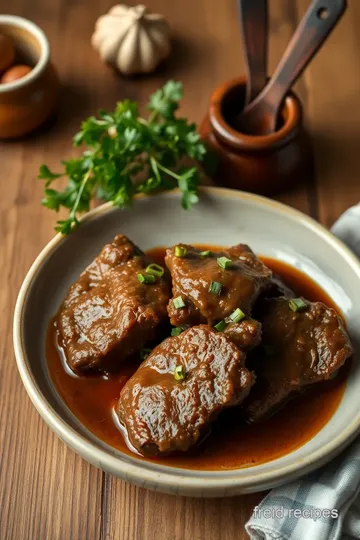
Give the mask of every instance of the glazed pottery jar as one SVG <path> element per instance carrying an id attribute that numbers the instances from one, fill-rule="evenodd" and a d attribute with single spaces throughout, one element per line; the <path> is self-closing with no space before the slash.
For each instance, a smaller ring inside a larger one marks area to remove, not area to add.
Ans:
<path id="1" fill-rule="evenodd" d="M 0 33 L 10 38 L 14 44 L 16 51 L 16 57 L 20 59 L 20 63 L 25 63 L 31 66 L 32 70 L 22 78 L 0 85 L 0 138 L 11 138 L 21 136 L 31 131 L 43 123 L 53 111 L 57 99 L 58 80 L 50 59 L 49 43 L 44 33 L 40 28 L 30 21 L 20 17 L 4 15 L 0 15 Z"/>
<path id="2" fill-rule="evenodd" d="M 214 178 L 216 183 L 230 187 L 263 194 L 270 194 L 293 185 L 301 181 L 306 181 L 313 173 L 313 159 L 310 141 L 304 129 L 302 119 L 302 107 L 298 97 L 292 91 L 286 98 L 281 113 L 281 117 L 277 131 L 268 135 L 249 135 L 236 130 L 232 125 L 233 120 L 240 114 L 244 102 L 246 82 L 244 76 L 225 83 L 218 87 L 211 96 L 209 109 L 200 127 L 200 132 L 210 148 L 215 151 L 219 158 L 219 165 Z"/>

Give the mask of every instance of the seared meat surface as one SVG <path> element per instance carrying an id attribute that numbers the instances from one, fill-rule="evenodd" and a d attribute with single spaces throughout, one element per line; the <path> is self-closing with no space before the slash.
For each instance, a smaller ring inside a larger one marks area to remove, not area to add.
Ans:
<path id="1" fill-rule="evenodd" d="M 117 413 L 121 422 L 126 428 L 130 442 L 141 453 L 150 455 L 167 454 L 177 450 L 185 451 L 195 445 L 223 409 L 237 405 L 247 396 L 253 383 L 253 375 L 244 367 L 245 355 L 223 334 L 206 325 L 202 325 L 186 330 L 178 336 L 168 338 L 156 347 L 122 389 L 117 407 Z M 176 380 L 175 374 L 177 369 L 182 370 L 183 380 Z"/>
<path id="2" fill-rule="evenodd" d="M 247 352 L 253 349 L 258 346 L 261 342 L 261 336 L 262 332 L 261 323 L 253 319 L 249 318 L 250 319 L 245 319 L 238 323 L 229 323 L 224 330 L 224 333 L 228 339 L 230 339 L 242 352 Z"/>
<path id="3" fill-rule="evenodd" d="M 204 323 L 212 325 L 228 316 L 239 307 L 246 315 L 250 315 L 254 303 L 262 291 L 270 285 L 272 273 L 256 256 L 248 246 L 240 244 L 222 251 L 210 253 L 204 256 L 201 251 L 189 245 L 180 244 L 166 251 L 165 262 L 170 271 L 172 277 L 173 297 L 169 302 L 168 311 L 171 323 L 176 326 L 185 325 L 194 325 Z M 219 293 L 210 292 L 212 282 L 222 285 Z M 221 258 L 230 260 L 226 268 L 221 267 L 217 260 Z M 176 302 L 181 297 L 184 307 L 177 307 Z M 176 256 L 178 249 L 185 251 L 185 256 Z"/>
<path id="4" fill-rule="evenodd" d="M 164 248 L 153 248 L 151 256 L 145 254 L 124 235 L 119 235 L 106 245 L 69 289 L 52 328 L 67 364 L 72 371 L 80 375 L 91 372 L 93 384 L 82 385 L 88 377 L 72 377 L 61 371 L 62 354 L 56 356 L 58 364 L 49 363 L 61 390 L 69 378 L 69 401 L 90 429 L 98 422 L 97 430 L 106 442 L 120 449 L 123 442 L 133 451 L 145 456 L 159 456 L 173 454 L 176 464 L 187 467 L 183 453 L 196 446 L 189 458 L 190 467 L 197 466 L 204 457 L 204 469 L 263 462 L 264 448 L 271 448 L 269 459 L 303 442 L 307 424 L 311 426 L 311 411 L 319 415 L 319 404 L 323 394 L 331 394 L 325 384 L 312 402 L 310 392 L 292 405 L 304 407 L 304 414 L 295 427 L 300 436 L 293 440 L 293 408 L 284 412 L 284 423 L 281 418 L 258 426 L 264 441 L 256 458 L 257 435 L 243 421 L 258 422 L 276 412 L 292 397 L 312 385 L 334 377 L 353 351 L 349 337 L 337 312 L 320 302 L 311 302 L 294 296 L 302 291 L 313 299 L 326 299 L 320 288 L 318 292 L 299 271 L 277 261 L 263 259 L 280 274 L 274 274 L 247 245 L 241 244 L 217 251 L 181 244 L 167 249 L 164 262 Z M 332 398 L 327 401 L 322 426 L 326 422 L 336 406 Z M 343 382 L 343 371 L 334 385 L 335 392 Z M 125 441 L 120 441 L 116 428 L 120 430 Z M 56 353 L 53 333 L 50 344 Z M 295 286 L 294 293 L 285 283 Z M 287 436 L 278 436 L 282 430 Z M 117 401 L 114 411 L 114 394 Z"/>
<path id="5" fill-rule="evenodd" d="M 351 355 L 353 351 L 349 337 L 344 328 L 341 319 L 334 310 L 319 302 L 312 303 L 302 299 L 306 305 L 305 311 L 293 312 L 289 306 L 289 299 L 284 297 L 263 300 L 261 317 L 262 329 L 262 346 L 259 351 L 255 351 L 254 359 L 250 364 L 256 375 L 256 382 L 249 397 L 244 405 L 248 418 L 254 421 L 259 420 L 275 411 L 288 397 L 311 384 L 331 378 Z"/>
<path id="6" fill-rule="evenodd" d="M 104 369 L 116 365 L 131 354 L 141 349 L 146 342 L 155 338 L 161 323 L 167 319 L 166 307 L 169 300 L 170 290 L 167 273 L 162 278 L 157 278 L 155 283 L 140 283 L 136 274 L 143 273 L 152 260 L 141 252 L 126 236 L 119 235 L 102 249 L 100 253 L 70 288 L 57 318 L 57 324 L 60 345 L 64 348 L 66 359 L 71 369 L 77 371 L 92 369 Z"/>

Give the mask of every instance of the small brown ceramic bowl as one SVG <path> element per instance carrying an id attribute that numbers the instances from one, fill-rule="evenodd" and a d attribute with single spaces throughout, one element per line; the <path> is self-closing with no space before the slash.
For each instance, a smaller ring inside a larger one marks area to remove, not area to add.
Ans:
<path id="1" fill-rule="evenodd" d="M 270 135 L 249 135 L 236 130 L 232 125 L 233 119 L 241 113 L 244 101 L 246 84 L 246 77 L 240 77 L 223 84 L 216 89 L 211 97 L 209 109 L 200 127 L 200 132 L 210 148 L 219 156 L 219 166 L 214 177 L 215 182 L 229 187 L 262 194 L 271 194 L 308 178 L 313 172 L 313 161 L 311 145 L 302 123 L 302 108 L 299 98 L 292 92 L 288 94 L 281 112 L 281 117 L 278 129 Z"/>
<path id="2" fill-rule="evenodd" d="M 0 84 L 0 138 L 12 138 L 21 136 L 31 131 L 43 123 L 48 117 L 52 111 L 56 102 L 58 85 L 58 80 L 50 59 L 50 50 L 48 41 L 43 31 L 36 25 L 30 21 L 20 17 L 7 15 L 0 15 L 0 34 L 7 36 L 13 41 L 16 51 L 16 63 L 26 64 L 33 68 L 30 73 L 19 79 L 5 84 Z"/>

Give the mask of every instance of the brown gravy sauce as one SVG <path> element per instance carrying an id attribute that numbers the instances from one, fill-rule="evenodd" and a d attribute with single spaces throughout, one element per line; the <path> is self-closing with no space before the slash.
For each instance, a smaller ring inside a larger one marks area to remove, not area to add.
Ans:
<path id="1" fill-rule="evenodd" d="M 255 424 L 248 424 L 239 419 L 239 412 L 235 409 L 228 411 L 215 423 L 209 436 L 196 448 L 189 452 L 148 460 L 171 466 L 193 469 L 212 470 L 233 469 L 257 465 L 280 457 L 296 449 L 315 436 L 334 414 L 343 396 L 350 365 L 349 361 L 341 370 L 337 378 L 317 385 L 312 389 L 288 402 L 286 406 L 270 418 Z M 122 366 L 118 373 L 106 376 L 76 376 L 64 367 L 64 361 L 57 347 L 54 323 L 51 321 L 48 331 L 46 348 L 49 374 L 56 389 L 73 414 L 92 432 L 103 441 L 119 450 L 140 460 L 148 459 L 131 452 L 114 421 L 112 414 L 120 392 L 126 381 L 136 369 L 138 364 L 133 360 Z M 265 257 L 260 257 L 265 263 L 299 294 L 312 301 L 321 301 L 339 311 L 327 294 L 314 282 L 299 270 L 280 261 Z M 158 263 L 163 264 L 165 248 L 155 248 L 147 251 Z M 202 249 L 220 249 L 213 246 L 201 246 Z"/>

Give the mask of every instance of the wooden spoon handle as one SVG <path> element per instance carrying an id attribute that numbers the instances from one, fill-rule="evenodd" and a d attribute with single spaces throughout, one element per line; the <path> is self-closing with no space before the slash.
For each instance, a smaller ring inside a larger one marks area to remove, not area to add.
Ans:
<path id="1" fill-rule="evenodd" d="M 238 6 L 245 62 L 247 79 L 245 106 L 259 94 L 266 84 L 267 78 L 267 53 L 268 31 L 268 17 L 267 0 L 238 0 Z"/>
<path id="2" fill-rule="evenodd" d="M 309 62 L 316 53 L 346 9 L 347 4 L 345 0 L 313 0 L 292 38 L 279 64 L 268 85 L 262 94 L 261 98 L 266 99 L 267 103 L 278 109 L 286 94 L 303 71 Z"/>

